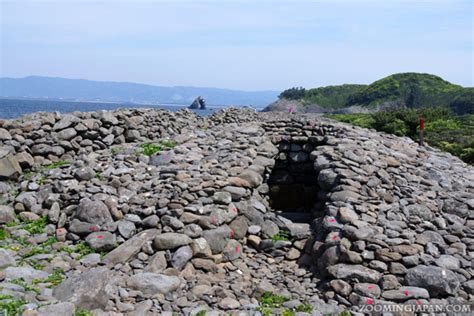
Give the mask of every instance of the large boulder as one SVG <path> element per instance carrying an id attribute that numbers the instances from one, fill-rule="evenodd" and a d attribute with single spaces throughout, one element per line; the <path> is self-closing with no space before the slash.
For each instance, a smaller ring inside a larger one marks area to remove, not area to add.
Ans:
<path id="1" fill-rule="evenodd" d="M 94 268 L 75 275 L 70 276 L 53 290 L 53 295 L 57 300 L 70 302 L 82 309 L 92 310 L 95 309 L 105 309 L 109 300 L 115 292 L 117 290 L 116 285 L 119 281 L 120 277 L 106 267 L 101 267 L 99 268 Z"/>
<path id="2" fill-rule="evenodd" d="M 0 180 L 3 179 L 11 179 L 16 180 L 21 175 L 22 171 L 22 170 L 17 158 L 14 154 L 8 154 L 0 159 Z"/>
<path id="3" fill-rule="evenodd" d="M 158 232 L 156 229 L 149 229 L 139 233 L 131 238 L 109 253 L 103 258 L 102 263 L 114 265 L 120 263 L 125 263 L 138 254 L 143 246 L 149 241 L 153 240 Z"/>
<path id="4" fill-rule="evenodd" d="M 165 233 L 157 236 L 154 240 L 154 245 L 156 249 L 161 250 L 174 249 L 179 247 L 182 246 L 190 244 L 193 240 L 188 236 L 184 234 L 174 233 Z"/>
<path id="5" fill-rule="evenodd" d="M 422 265 L 409 269 L 406 274 L 405 279 L 408 285 L 427 289 L 431 296 L 435 297 L 437 296 L 454 295 L 458 290 L 460 285 L 460 281 L 452 271 L 434 266 L 429 266 Z"/>
<path id="6" fill-rule="evenodd" d="M 140 273 L 132 276 L 127 280 L 127 286 L 132 289 L 140 291 L 146 295 L 154 295 L 158 293 L 165 294 L 174 291 L 179 288 L 180 284 L 180 279 L 175 276 L 170 276 L 161 274 L 151 273 Z"/>
<path id="7" fill-rule="evenodd" d="M 327 268 L 330 275 L 337 279 L 352 280 L 357 280 L 358 282 L 377 283 L 382 275 L 381 273 L 375 270 L 370 269 L 361 265 L 341 264 L 337 264 Z"/>
<path id="8" fill-rule="evenodd" d="M 102 225 L 106 223 L 113 222 L 112 217 L 107 207 L 103 202 L 99 201 L 91 200 L 86 198 L 82 199 L 77 209 L 76 216 L 79 219 L 85 222 Z"/>

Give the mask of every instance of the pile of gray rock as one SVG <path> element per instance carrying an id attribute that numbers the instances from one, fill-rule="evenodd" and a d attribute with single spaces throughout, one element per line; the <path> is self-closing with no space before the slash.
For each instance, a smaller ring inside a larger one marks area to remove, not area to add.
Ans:
<path id="1" fill-rule="evenodd" d="M 316 116 L 279 113 L 258 113 L 250 109 L 225 109 L 205 118 L 186 110 L 173 113 L 158 110 L 140 109 L 67 114 L 39 113 L 18 120 L 0 121 L 0 222 L 3 232 L 0 236 L 0 294 L 21 303 L 27 315 L 71 315 L 75 309 L 91 310 L 95 315 L 194 314 L 200 311 L 245 311 L 249 314 L 258 314 L 262 307 L 259 298 L 267 291 L 289 299 L 273 313 L 305 304 L 312 306 L 313 314 L 338 313 L 347 309 L 357 313 L 364 304 L 413 303 L 461 304 L 474 301 L 474 173 L 472 168 L 455 157 L 428 147 L 420 147 L 411 140 L 330 121 Z M 296 221 L 278 206 L 275 190 L 293 186 L 309 186 L 311 204 L 299 205 L 298 213 L 306 213 L 305 221 Z"/>

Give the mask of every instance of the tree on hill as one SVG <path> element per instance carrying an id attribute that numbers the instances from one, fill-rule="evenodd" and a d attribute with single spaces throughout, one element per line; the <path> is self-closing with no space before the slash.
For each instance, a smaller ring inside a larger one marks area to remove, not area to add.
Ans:
<path id="1" fill-rule="evenodd" d="M 300 99 L 304 98 L 306 91 L 306 89 L 302 87 L 294 87 L 284 91 L 279 95 L 279 99 L 297 100 Z"/>

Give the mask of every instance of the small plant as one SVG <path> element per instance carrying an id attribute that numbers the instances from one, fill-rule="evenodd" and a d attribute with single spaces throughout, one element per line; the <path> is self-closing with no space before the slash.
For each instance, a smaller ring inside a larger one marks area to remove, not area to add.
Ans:
<path id="1" fill-rule="evenodd" d="M 58 242 L 57 238 L 53 236 L 50 236 L 46 241 L 41 244 L 41 246 L 45 247 L 50 246 L 57 242 Z"/>
<path id="2" fill-rule="evenodd" d="M 271 238 L 274 243 L 281 240 L 282 241 L 288 241 L 290 233 L 288 231 L 284 230 L 280 230 L 277 234 L 273 235 Z"/>
<path id="3" fill-rule="evenodd" d="M 262 305 L 264 307 L 274 308 L 278 308 L 281 307 L 282 303 L 283 303 L 289 300 L 289 298 L 285 296 L 282 296 L 274 294 L 270 292 L 266 292 L 260 297 L 259 301 Z"/>
<path id="4" fill-rule="evenodd" d="M 87 245 L 85 242 L 79 242 L 75 247 L 75 252 L 79 253 L 81 258 L 87 255 L 94 253 L 96 253 L 96 250 Z"/>
<path id="5" fill-rule="evenodd" d="M 28 302 L 22 299 L 20 300 L 13 300 L 13 297 L 9 295 L 1 295 L 0 302 L 0 312 L 3 312 L 5 316 L 12 315 L 21 315 L 22 313 L 22 308 L 20 308 Z M 2 301 L 4 300 L 10 300 L 8 301 Z"/>
<path id="6" fill-rule="evenodd" d="M 89 246 L 84 242 L 82 241 L 75 245 L 70 247 L 62 247 L 58 250 L 68 253 L 69 254 L 76 253 L 80 254 L 79 259 L 85 256 L 93 253 L 97 253 L 97 251 Z"/>
<path id="7" fill-rule="evenodd" d="M 124 151 L 124 148 L 120 147 L 115 147 L 111 148 L 111 153 L 114 155 L 118 154 Z"/>
<path id="8" fill-rule="evenodd" d="M 35 261 L 34 259 L 30 261 L 30 265 L 36 270 L 42 270 L 44 269 L 44 265 L 40 263 L 36 260 Z"/>
<path id="9" fill-rule="evenodd" d="M 263 316 L 271 316 L 272 314 L 272 310 L 270 308 L 266 307 L 264 307 L 260 306 L 255 309 L 260 312 Z"/>
<path id="10" fill-rule="evenodd" d="M 35 279 L 31 282 L 34 284 L 43 283 L 51 283 L 51 285 L 47 287 L 50 287 L 58 285 L 64 280 L 63 272 L 62 270 L 58 268 L 54 268 L 53 271 L 54 272 L 45 279 Z"/>
<path id="11" fill-rule="evenodd" d="M 164 149 L 169 149 L 173 148 L 177 145 L 177 141 L 167 140 L 161 140 L 158 145 L 151 143 L 145 143 L 139 146 L 142 150 L 142 153 L 147 156 L 151 156 L 163 150 Z"/>
<path id="12" fill-rule="evenodd" d="M 10 281 L 10 283 L 16 284 L 21 286 L 23 287 L 25 291 L 32 291 L 36 293 L 36 294 L 40 294 L 40 290 L 39 289 L 28 284 L 23 278 L 18 278 L 20 279 L 15 279 Z"/>
<path id="13" fill-rule="evenodd" d="M 50 170 L 66 165 L 70 163 L 68 161 L 60 160 L 61 161 L 54 162 L 50 164 L 44 166 L 43 169 L 46 170 Z"/>
<path id="14" fill-rule="evenodd" d="M 45 226 L 46 226 L 48 222 L 48 218 L 45 216 L 43 216 L 36 220 L 30 221 L 26 221 L 27 224 L 22 228 L 33 234 L 39 234 L 44 233 Z"/>
<path id="15" fill-rule="evenodd" d="M 0 240 L 4 240 L 5 239 L 9 236 L 8 232 L 2 229 L 0 229 Z"/>
<path id="16" fill-rule="evenodd" d="M 90 311 L 84 310 L 77 308 L 74 313 L 74 316 L 91 316 L 93 315 Z"/>
<path id="17" fill-rule="evenodd" d="M 32 176 L 33 178 L 34 172 L 30 171 L 26 171 L 28 172 L 23 173 L 23 178 L 26 180 L 31 180 Z"/>
<path id="18" fill-rule="evenodd" d="M 103 179 L 103 177 L 101 173 L 102 172 L 96 172 L 95 177 L 96 179 L 101 180 Z"/>
<path id="19" fill-rule="evenodd" d="M 30 245 L 30 244 L 25 237 L 10 237 L 14 240 L 19 243 L 22 247 L 26 247 Z"/>
<path id="20" fill-rule="evenodd" d="M 201 310 L 194 315 L 196 316 L 206 316 L 207 312 L 205 310 Z"/>
<path id="21" fill-rule="evenodd" d="M 151 156 L 158 152 L 162 150 L 162 146 L 158 146 L 152 143 L 147 143 L 140 145 L 140 147 L 142 149 L 142 153 L 147 156 Z"/>
<path id="22" fill-rule="evenodd" d="M 162 140 L 161 142 L 160 140 L 160 145 L 164 146 L 162 147 L 170 148 L 174 148 L 177 144 L 177 142 L 172 140 Z"/>
<path id="23" fill-rule="evenodd" d="M 42 254 L 49 253 L 49 251 L 43 248 L 39 247 L 33 247 L 30 251 L 23 256 L 25 258 L 31 257 L 38 254 Z"/>
<path id="24" fill-rule="evenodd" d="M 44 185 L 44 184 L 46 181 L 47 177 L 43 175 L 42 175 L 38 177 L 35 182 L 40 186 Z"/>
<path id="25" fill-rule="evenodd" d="M 299 312 L 304 312 L 311 313 L 313 309 L 313 306 L 307 302 L 304 302 L 296 307 L 296 311 Z"/>
<path id="26" fill-rule="evenodd" d="M 282 311 L 281 316 L 294 316 L 295 314 L 295 312 L 289 309 L 286 309 Z"/>
<path id="27" fill-rule="evenodd" d="M 4 225 L 7 227 L 13 227 L 18 225 L 18 223 L 14 221 L 11 221 L 7 223 Z"/>

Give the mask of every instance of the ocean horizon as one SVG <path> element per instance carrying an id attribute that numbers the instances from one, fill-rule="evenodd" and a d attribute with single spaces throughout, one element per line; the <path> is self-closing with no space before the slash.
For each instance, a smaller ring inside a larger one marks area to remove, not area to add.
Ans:
<path id="1" fill-rule="evenodd" d="M 174 112 L 187 108 L 190 105 L 180 104 L 144 104 L 112 102 L 80 101 L 47 100 L 31 99 L 0 98 L 0 119 L 15 119 L 27 114 L 38 112 L 53 112 L 57 111 L 61 113 L 68 113 L 77 111 L 86 112 L 91 112 L 101 110 L 114 110 L 122 108 L 152 108 L 168 110 Z M 203 116 L 207 116 L 220 109 L 227 107 L 228 106 L 207 106 L 207 110 L 192 110 L 196 113 Z"/>

